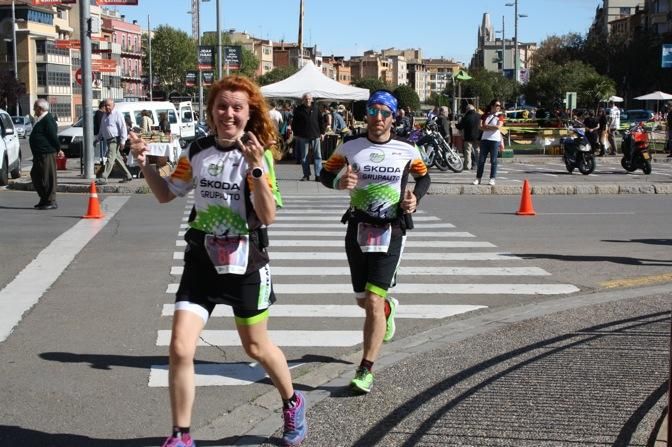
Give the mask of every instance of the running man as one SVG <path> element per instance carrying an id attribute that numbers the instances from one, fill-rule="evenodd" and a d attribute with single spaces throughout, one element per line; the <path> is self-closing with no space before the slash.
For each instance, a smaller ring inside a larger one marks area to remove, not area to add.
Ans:
<path id="1" fill-rule="evenodd" d="M 430 180 L 427 169 L 417 149 L 400 139 L 396 139 L 391 132 L 398 107 L 397 99 L 387 89 L 373 92 L 367 104 L 367 131 L 365 135 L 348 140 L 336 150 L 326 162 L 320 174 L 322 184 L 330 188 L 350 191 L 350 207 L 341 221 L 348 224 L 345 240 L 346 253 L 351 273 L 351 279 L 357 303 L 366 313 L 363 331 L 363 358 L 350 385 L 354 390 L 363 393 L 371 392 L 374 378 L 372 368 L 379 354 L 383 342 L 392 340 L 395 330 L 394 319 L 398 304 L 397 300 L 388 296 L 388 289 L 394 285 L 396 271 L 404 248 L 406 230 L 413 228 L 411 214 L 416 211 L 417 203 L 429 188 Z M 409 172 L 415 177 L 415 190 L 407 189 L 407 181 Z"/>

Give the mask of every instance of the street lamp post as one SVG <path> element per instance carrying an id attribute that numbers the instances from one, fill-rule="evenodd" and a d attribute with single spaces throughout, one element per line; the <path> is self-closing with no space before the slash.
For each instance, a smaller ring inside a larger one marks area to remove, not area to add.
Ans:
<path id="1" fill-rule="evenodd" d="M 528 16 L 524 14 L 518 14 L 518 0 L 515 0 L 514 3 L 506 3 L 505 6 L 514 6 L 514 62 L 515 78 L 516 82 L 520 81 L 519 73 L 520 69 L 519 47 L 518 44 L 518 18 L 523 18 Z"/>
<path id="2" fill-rule="evenodd" d="M 14 75 L 18 89 L 19 82 L 18 65 L 17 49 L 16 38 L 16 23 L 15 4 L 15 0 L 12 0 L 12 21 L 13 43 L 13 55 L 14 71 Z M 15 98 L 16 116 L 19 116 L 20 112 L 19 108 L 19 104 L 18 91 L 16 91 Z"/>

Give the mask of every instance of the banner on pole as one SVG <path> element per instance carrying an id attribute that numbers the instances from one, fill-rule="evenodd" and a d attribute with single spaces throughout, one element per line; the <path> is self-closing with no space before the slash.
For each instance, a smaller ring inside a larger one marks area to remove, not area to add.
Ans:
<path id="1" fill-rule="evenodd" d="M 664 44 L 662 45 L 661 62 L 661 68 L 672 68 L 672 44 Z"/>
<path id="2" fill-rule="evenodd" d="M 187 71 L 185 77 L 185 86 L 188 87 L 193 87 L 196 85 L 197 81 L 197 72 L 195 71 Z"/>
<path id="3" fill-rule="evenodd" d="M 137 6 L 138 4 L 138 0 L 96 0 L 96 4 L 100 6 L 116 5 L 127 6 Z"/>
<path id="4" fill-rule="evenodd" d="M 223 57 L 224 63 L 229 69 L 234 70 L 240 70 L 242 63 L 242 46 L 222 46 L 223 53 Z"/>
<path id="5" fill-rule="evenodd" d="M 32 0 L 32 4 L 35 6 L 51 6 L 63 4 L 75 4 L 77 0 Z"/>
<path id="6" fill-rule="evenodd" d="M 214 46 L 198 46 L 198 70 L 209 70 L 213 69 L 214 65 Z"/>
<path id="7" fill-rule="evenodd" d="M 214 80 L 214 71 L 203 71 L 202 74 L 203 85 L 205 86 L 209 86 L 213 84 Z"/>

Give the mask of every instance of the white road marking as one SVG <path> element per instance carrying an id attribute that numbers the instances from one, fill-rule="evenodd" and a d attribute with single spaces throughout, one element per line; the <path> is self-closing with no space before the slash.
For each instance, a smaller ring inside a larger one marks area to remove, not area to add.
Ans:
<path id="1" fill-rule="evenodd" d="M 270 317 L 277 317 L 304 318 L 308 317 L 331 318 L 362 318 L 365 314 L 363 309 L 353 303 L 348 305 L 287 305 L 275 304 L 270 307 Z M 396 318 L 407 319 L 441 319 L 488 307 L 477 305 L 409 305 L 402 302 L 398 308 Z M 216 306 L 211 317 L 233 317 L 233 312 L 231 306 Z M 161 316 L 169 317 L 173 315 L 175 306 L 171 304 L 164 304 Z"/>
<path id="2" fill-rule="evenodd" d="M 414 295 L 427 294 L 454 295 L 458 294 L 473 295 L 481 294 L 486 295 L 500 295 L 504 294 L 519 295 L 550 295 L 574 293 L 581 290 L 571 284 L 509 284 L 505 283 L 491 284 L 470 284 L 448 283 L 437 284 L 433 283 L 417 284 L 399 284 L 390 289 L 390 293 L 398 295 L 405 294 Z M 347 282 L 336 284 L 283 284 L 274 283 L 274 290 L 276 294 L 296 295 L 301 294 L 315 294 L 319 293 L 333 295 L 344 294 L 349 295 L 353 293 L 351 285 Z M 177 291 L 179 284 L 169 284 L 165 293 L 173 294 Z"/>
<path id="3" fill-rule="evenodd" d="M 277 346 L 288 347 L 352 347 L 362 342 L 362 330 L 348 331 L 312 331 L 290 330 L 268 330 L 269 337 Z M 206 346 L 210 345 L 221 346 L 241 346 L 240 338 L 237 330 L 206 330 L 201 331 L 201 339 L 199 339 L 198 346 Z M 171 330 L 158 330 L 156 346 L 169 346 L 171 337 Z"/>
<path id="4" fill-rule="evenodd" d="M 331 216 L 299 216 L 301 217 L 293 216 L 284 216 L 280 215 L 276 217 L 276 221 L 289 221 L 293 220 L 308 221 L 333 221 L 335 217 Z M 440 218 L 432 216 L 418 216 L 413 218 L 414 222 L 433 221 L 440 221 Z"/>
<path id="5" fill-rule="evenodd" d="M 403 283 L 390 289 L 390 293 L 394 295 L 405 294 L 413 295 L 426 294 L 439 294 L 446 295 L 467 294 L 500 295 L 504 294 L 521 295 L 549 295 L 573 293 L 579 291 L 577 287 L 571 284 L 489 284 L 475 283 L 471 284 L 435 283 Z M 279 284 L 275 283 L 274 288 L 276 294 L 314 294 L 318 293 L 330 295 L 339 294 L 352 294 L 352 287 L 349 283 L 327 284 L 323 283 L 311 284 Z"/>
<path id="6" fill-rule="evenodd" d="M 346 225 L 345 225 L 337 221 L 333 223 L 312 223 L 308 224 L 302 223 L 273 223 L 268 229 L 283 228 L 306 228 L 315 229 L 319 225 L 319 229 L 336 228 L 343 229 L 345 232 Z M 454 224 L 447 223 L 424 223 L 416 225 L 416 229 L 409 233 L 411 235 L 418 231 L 425 229 L 451 228 L 455 228 Z"/>
<path id="7" fill-rule="evenodd" d="M 257 364 L 241 363 L 213 363 L 209 364 L 195 363 L 195 385 L 200 387 L 205 386 L 237 386 L 248 385 L 265 379 L 267 376 L 263 368 Z M 148 387 L 168 387 L 168 364 L 163 365 L 151 365 Z M 290 369 L 301 365 L 304 363 L 288 362 Z"/>
<path id="8" fill-rule="evenodd" d="M 305 237 L 309 236 L 314 237 L 339 237 L 343 238 L 345 235 L 346 229 L 342 227 L 342 231 L 309 231 L 311 230 L 296 232 L 298 231 L 286 231 L 269 229 L 269 236 L 273 237 L 278 236 L 300 236 Z M 476 237 L 472 234 L 467 232 L 433 232 L 413 231 L 412 238 L 433 237 L 458 238 L 471 238 Z"/>
<path id="9" fill-rule="evenodd" d="M 417 260 L 458 261 L 521 261 L 521 258 L 507 252 L 485 252 L 463 253 L 447 253 L 425 252 L 420 253 L 407 251 L 405 250 L 402 256 L 402 263 L 411 260 Z M 330 261 L 335 260 L 342 261 L 346 261 L 346 256 L 344 251 L 330 252 L 287 252 L 270 250 L 271 266 L 275 265 L 273 261 L 280 260 L 304 260 L 308 261 L 321 260 Z"/>
<path id="10" fill-rule="evenodd" d="M 441 248 L 491 248 L 496 246 L 490 242 L 466 241 L 425 241 L 407 240 L 405 244 L 406 247 Z M 269 249 L 276 247 L 343 247 L 344 242 L 340 240 L 275 240 L 271 239 Z"/>
<path id="11" fill-rule="evenodd" d="M 23 314 L 33 307 L 70 264 L 75 257 L 105 226 L 128 200 L 129 196 L 108 197 L 101 206 L 105 215 L 102 219 L 81 219 L 72 227 L 56 238 L 39 253 L 37 257 L 20 272 L 4 289 L 0 290 L 0 342 L 5 341 L 22 319 Z"/>
<path id="12" fill-rule="evenodd" d="M 538 267 L 438 267 L 416 266 L 406 266 L 402 265 L 399 269 L 399 274 L 405 276 L 410 275 L 427 276 L 425 275 L 448 276 L 550 276 L 550 273 Z M 316 267 L 296 266 L 289 267 L 281 266 L 271 266 L 271 273 L 273 277 L 284 276 L 350 276 L 350 272 L 349 267 L 345 266 Z M 184 266 L 172 266 L 169 274 L 175 276 L 179 276 L 183 274 Z"/>

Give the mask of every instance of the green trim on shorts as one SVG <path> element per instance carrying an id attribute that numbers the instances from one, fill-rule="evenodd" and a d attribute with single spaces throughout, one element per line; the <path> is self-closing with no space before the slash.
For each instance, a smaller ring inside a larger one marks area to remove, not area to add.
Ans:
<path id="1" fill-rule="evenodd" d="M 259 314 L 251 317 L 242 317 L 234 316 L 235 323 L 238 325 L 247 326 L 251 326 L 259 323 L 267 319 L 269 315 L 269 309 L 266 309 Z"/>
<path id="2" fill-rule="evenodd" d="M 365 290 L 369 292 L 373 293 L 383 298 L 386 298 L 388 293 L 387 290 L 381 288 L 373 284 L 367 282 L 365 286 Z"/>

